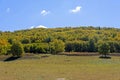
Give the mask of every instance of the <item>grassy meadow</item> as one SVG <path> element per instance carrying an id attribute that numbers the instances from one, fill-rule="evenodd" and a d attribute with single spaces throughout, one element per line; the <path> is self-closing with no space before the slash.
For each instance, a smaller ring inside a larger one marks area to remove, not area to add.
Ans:
<path id="1" fill-rule="evenodd" d="M 120 80 L 120 57 L 114 56 L 113 55 L 111 59 L 99 59 L 98 56 L 74 56 L 56 55 L 45 54 L 42 54 L 38 55 L 34 55 L 35 58 L 28 59 L 22 58 L 17 60 L 5 62 L 4 61 L 0 61 L 0 80 Z"/>

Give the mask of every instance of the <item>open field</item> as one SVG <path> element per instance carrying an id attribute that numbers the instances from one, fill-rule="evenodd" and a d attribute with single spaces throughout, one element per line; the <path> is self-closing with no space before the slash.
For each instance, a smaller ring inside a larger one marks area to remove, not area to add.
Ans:
<path id="1" fill-rule="evenodd" d="M 57 55 L 52 55 L 46 54 L 48 55 L 42 54 L 40 55 L 34 55 L 34 58 L 26 58 L 20 59 L 13 61 L 6 62 L 2 61 L 0 61 L 0 80 L 120 80 L 120 57 L 114 56 L 112 56 L 112 59 L 101 59 L 97 58 L 100 56 L 75 56 Z"/>

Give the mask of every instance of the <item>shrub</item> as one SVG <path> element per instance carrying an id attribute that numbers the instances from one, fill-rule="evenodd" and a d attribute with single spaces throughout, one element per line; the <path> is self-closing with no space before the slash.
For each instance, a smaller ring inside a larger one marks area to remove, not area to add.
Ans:
<path id="1" fill-rule="evenodd" d="M 7 46 L 5 46 L 1 45 L 0 48 L 0 54 L 7 54 Z"/>
<path id="2" fill-rule="evenodd" d="M 50 53 L 55 54 L 59 53 L 64 51 L 65 47 L 65 45 L 63 41 L 61 40 L 56 40 L 58 39 L 55 40 L 51 42 L 50 43 L 49 45 L 50 49 Z"/>
<path id="3" fill-rule="evenodd" d="M 110 47 L 108 43 L 106 42 L 104 42 L 100 44 L 98 48 L 99 53 L 103 55 L 105 56 L 103 57 L 107 57 L 107 55 L 108 55 L 110 51 Z"/>
<path id="4" fill-rule="evenodd" d="M 32 45 L 30 44 L 25 44 L 24 47 L 24 52 L 26 53 L 30 53 L 31 52 L 30 49 Z"/>
<path id="5" fill-rule="evenodd" d="M 7 54 L 8 50 L 9 50 L 9 46 L 7 45 L 9 45 L 7 41 L 8 40 L 0 39 L 0 53 L 1 55 L 6 54 Z"/>
<path id="6" fill-rule="evenodd" d="M 23 47 L 21 43 L 20 42 L 16 42 L 12 44 L 11 48 L 11 52 L 14 57 L 22 57 L 24 53 Z"/>
<path id="7" fill-rule="evenodd" d="M 34 44 L 25 44 L 24 47 L 24 51 L 27 53 L 47 53 L 48 51 L 48 44 L 46 43 L 36 43 Z"/>
<path id="8" fill-rule="evenodd" d="M 77 52 L 85 52 L 86 51 L 87 53 L 88 49 L 88 43 L 84 41 L 70 41 L 66 43 L 65 46 L 65 51 L 70 52 L 72 51 Z"/>
<path id="9" fill-rule="evenodd" d="M 26 44 L 31 43 L 30 39 L 25 38 L 21 40 L 22 45 L 23 44 Z"/>

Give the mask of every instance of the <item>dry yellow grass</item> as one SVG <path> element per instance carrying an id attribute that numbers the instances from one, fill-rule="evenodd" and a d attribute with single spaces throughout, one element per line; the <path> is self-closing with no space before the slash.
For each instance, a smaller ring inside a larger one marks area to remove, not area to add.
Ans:
<path id="1" fill-rule="evenodd" d="M 44 55 L 35 55 L 41 59 L 25 59 L 8 62 L 6 62 L 0 61 L 0 80 L 120 80 L 120 57 L 112 57 L 112 59 L 99 59 L 98 56 L 73 56 L 55 55 L 47 55 L 50 57 L 42 58 L 40 57 Z"/>

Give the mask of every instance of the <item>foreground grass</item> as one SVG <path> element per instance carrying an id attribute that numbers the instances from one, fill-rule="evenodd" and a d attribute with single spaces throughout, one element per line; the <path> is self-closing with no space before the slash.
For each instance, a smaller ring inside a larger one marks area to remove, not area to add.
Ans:
<path id="1" fill-rule="evenodd" d="M 74 56 L 56 55 L 46 55 L 50 57 L 41 57 L 45 55 L 35 55 L 40 58 L 36 59 L 22 59 L 14 61 L 6 62 L 0 61 L 0 80 L 120 80 L 120 57 L 112 57 L 112 59 L 99 59 L 98 56 Z"/>

